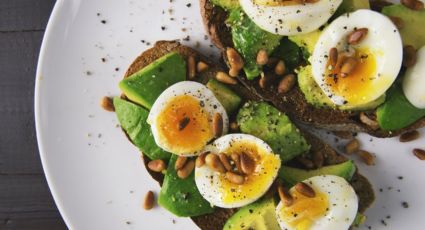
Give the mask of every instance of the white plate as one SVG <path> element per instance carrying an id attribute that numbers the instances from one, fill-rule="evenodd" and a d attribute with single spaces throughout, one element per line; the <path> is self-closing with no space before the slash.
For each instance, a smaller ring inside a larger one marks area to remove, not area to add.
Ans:
<path id="1" fill-rule="evenodd" d="M 203 53 L 213 53 L 209 41 L 205 40 L 197 0 L 148 0 L 58 0 L 50 20 L 41 51 L 37 75 L 35 97 L 35 109 L 38 143 L 45 173 L 51 190 L 57 205 L 68 227 L 74 229 L 193 229 L 197 227 L 187 218 L 177 218 L 158 207 L 151 211 L 144 211 L 142 207 L 143 196 L 149 190 L 159 191 L 159 186 L 150 177 L 144 167 L 137 149 L 129 143 L 117 125 L 115 114 L 103 111 L 97 103 L 103 95 L 119 95 L 117 84 L 122 77 L 126 68 L 136 56 L 148 47 L 147 42 L 152 44 L 155 40 L 183 38 L 190 34 L 190 41 L 185 43 L 194 46 L 199 41 Z M 368 177 L 374 185 L 377 198 L 374 206 L 367 212 L 368 218 L 367 225 L 371 225 L 373 229 L 418 229 L 425 224 L 425 204 L 424 193 L 425 181 L 422 177 L 425 173 L 424 162 L 420 162 L 410 151 L 415 147 L 425 148 L 424 139 L 403 145 L 395 139 L 378 139 L 360 134 L 364 149 L 377 154 L 376 166 L 370 168 L 359 162 L 360 171 Z M 411 205 L 405 210 L 401 204 L 405 200 Z M 381 220 L 385 220 L 388 226 L 382 225 Z M 400 181 L 397 176 L 404 176 Z M 379 192 L 379 188 L 383 188 L 383 192 Z M 160 26 L 165 26 L 164 32 Z"/>

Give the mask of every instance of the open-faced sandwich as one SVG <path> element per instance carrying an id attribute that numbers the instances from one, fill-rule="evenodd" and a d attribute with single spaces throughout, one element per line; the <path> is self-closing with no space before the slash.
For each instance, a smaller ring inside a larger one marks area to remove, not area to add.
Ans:
<path id="1" fill-rule="evenodd" d="M 364 212 L 374 200 L 374 192 L 368 180 L 359 174 L 353 162 L 340 155 L 329 146 L 310 134 L 297 128 L 286 115 L 242 86 L 236 78 L 229 77 L 219 66 L 212 63 L 197 52 L 174 41 L 159 41 L 152 48 L 142 53 L 131 65 L 119 86 L 123 94 L 113 99 L 113 107 L 123 130 L 129 139 L 142 153 L 145 165 L 152 177 L 162 185 L 158 197 L 158 204 L 177 216 L 190 217 L 202 229 L 208 230 L 223 229 L 327 229 L 343 230 L 361 224 L 365 219 Z"/>
<path id="2" fill-rule="evenodd" d="M 382 1 L 356 0 L 201 0 L 201 13 L 211 39 L 222 52 L 229 69 L 228 75 L 237 76 L 250 91 L 264 100 L 271 103 L 296 121 L 335 131 L 366 132 L 374 136 L 383 137 L 393 136 L 425 126 L 425 47 L 425 33 L 421 26 L 425 21 L 424 4 L 418 0 L 401 0 L 402 4 L 393 4 Z"/>

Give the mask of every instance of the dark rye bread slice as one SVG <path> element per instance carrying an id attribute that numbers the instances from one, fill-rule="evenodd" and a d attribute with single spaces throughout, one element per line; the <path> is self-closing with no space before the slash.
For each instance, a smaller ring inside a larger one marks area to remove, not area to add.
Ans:
<path id="1" fill-rule="evenodd" d="M 157 41 L 154 46 L 141 54 L 129 67 L 125 75 L 126 78 L 164 55 L 174 51 L 179 53 L 184 57 L 193 56 L 196 60 L 206 62 L 210 67 L 207 71 L 200 73 L 196 80 L 204 83 L 208 81 L 208 79 L 214 77 L 216 73 L 222 69 L 221 67 L 213 63 L 193 49 L 182 45 L 176 41 Z M 214 213 L 191 218 L 201 229 L 210 230 L 221 230 L 228 218 L 234 214 L 238 209 L 227 209 L 217 208 Z M 308 142 L 312 147 L 310 152 L 320 152 L 325 158 L 324 165 L 330 165 L 339 163 L 346 160 L 343 156 L 339 155 L 334 149 L 313 135 L 303 131 L 303 133 Z M 374 192 L 371 185 L 367 179 L 356 172 L 351 183 L 353 187 L 358 195 L 360 200 L 359 211 L 363 212 L 374 202 Z M 260 100 L 260 98 L 248 91 L 246 88 L 239 84 L 235 85 L 228 85 L 245 100 Z M 146 168 L 152 177 L 161 184 L 163 180 L 163 174 L 151 171 L 147 166 L 149 160 L 147 157 L 143 157 Z"/>
<path id="2" fill-rule="evenodd" d="M 240 76 L 240 81 L 252 92 L 264 100 L 272 103 L 280 110 L 289 115 L 294 120 L 309 125 L 333 131 L 364 132 L 377 137 L 389 137 L 396 136 L 402 133 L 420 128 L 425 126 L 425 117 L 417 121 L 413 124 L 405 128 L 394 131 L 387 131 L 380 129 L 376 129 L 360 121 L 360 112 L 354 112 L 330 109 L 331 108 L 318 108 L 308 103 L 300 89 L 297 85 L 286 94 L 278 94 L 276 87 L 268 87 L 264 89 L 259 88 L 258 80 L 247 80 L 245 76 Z M 224 23 L 228 16 L 227 12 L 220 7 L 216 7 L 208 0 L 200 0 L 201 13 L 206 30 L 214 44 L 225 53 L 226 47 L 233 47 L 230 30 Z M 367 111 L 372 113 L 375 111 Z"/>

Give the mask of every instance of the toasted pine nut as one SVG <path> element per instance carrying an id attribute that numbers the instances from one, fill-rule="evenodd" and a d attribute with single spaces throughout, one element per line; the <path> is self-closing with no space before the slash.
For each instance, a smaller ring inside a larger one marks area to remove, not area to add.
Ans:
<path id="1" fill-rule="evenodd" d="M 371 153 L 368 152 L 363 150 L 359 150 L 357 153 L 367 166 L 368 165 L 373 165 L 375 164 L 374 157 Z"/>
<path id="2" fill-rule="evenodd" d="M 314 189 L 307 184 L 303 182 L 300 182 L 295 185 L 296 192 L 297 191 L 303 195 L 307 197 L 312 198 L 316 196 Z"/>
<path id="3" fill-rule="evenodd" d="M 195 58 L 193 56 L 189 56 L 187 61 L 188 77 L 190 79 L 194 79 L 196 74 L 196 65 Z"/>
<path id="4" fill-rule="evenodd" d="M 260 88 L 265 89 L 267 84 L 267 82 L 266 75 L 263 73 L 262 73 L 258 83 L 259 83 Z"/>
<path id="5" fill-rule="evenodd" d="M 230 126 L 230 130 L 234 132 L 240 131 L 239 130 L 239 125 L 235 122 L 231 122 L 229 126 Z"/>
<path id="6" fill-rule="evenodd" d="M 192 172 L 195 166 L 195 164 L 194 160 L 190 160 L 184 165 L 185 166 L 177 171 L 177 176 L 182 179 L 184 179 L 188 177 Z"/>
<path id="7" fill-rule="evenodd" d="M 231 158 L 235 164 L 237 169 L 239 173 L 242 173 L 240 158 L 239 154 L 233 153 L 231 154 Z"/>
<path id="8" fill-rule="evenodd" d="M 186 163 L 188 158 L 183 156 L 178 156 L 178 157 L 175 163 L 175 170 L 178 170 L 184 167 Z"/>
<path id="9" fill-rule="evenodd" d="M 196 158 L 196 167 L 202 167 L 205 163 L 205 159 L 206 155 L 210 152 L 205 152 L 201 154 Z"/>
<path id="10" fill-rule="evenodd" d="M 209 68 L 208 64 L 204 63 L 206 62 L 199 61 L 197 64 L 197 70 L 200 74 L 201 73 L 205 71 Z"/>
<path id="11" fill-rule="evenodd" d="M 226 172 L 226 179 L 235 184 L 240 185 L 244 183 L 245 179 L 244 177 L 240 175 L 230 171 Z"/>
<path id="12" fill-rule="evenodd" d="M 153 208 L 154 207 L 154 203 L 155 199 L 154 194 L 152 191 L 148 191 L 144 198 L 144 201 L 143 206 L 145 210 L 149 210 Z"/>
<path id="13" fill-rule="evenodd" d="M 268 62 L 268 55 L 266 50 L 262 49 L 257 53 L 257 55 L 256 60 L 257 64 L 262 66 L 263 65 L 267 64 Z"/>
<path id="14" fill-rule="evenodd" d="M 411 67 L 415 65 L 417 58 L 417 53 L 416 49 L 412 46 L 410 45 L 408 45 L 403 47 L 403 66 L 407 67 Z"/>
<path id="15" fill-rule="evenodd" d="M 417 130 L 413 130 L 413 131 L 406 132 L 401 135 L 400 134 L 399 141 L 402 142 L 408 142 L 418 139 L 420 135 L 418 131 Z"/>
<path id="16" fill-rule="evenodd" d="M 283 60 L 279 60 L 281 61 L 278 61 L 275 67 L 275 74 L 279 75 L 283 75 L 284 74 L 286 70 L 286 66 Z"/>
<path id="17" fill-rule="evenodd" d="M 284 205 L 288 207 L 292 205 L 294 201 L 294 200 L 291 194 L 287 191 L 286 191 L 282 185 L 279 185 L 278 188 L 278 193 L 280 198 Z"/>
<path id="18" fill-rule="evenodd" d="M 226 171 L 219 158 L 217 154 L 211 153 L 209 153 L 205 158 L 205 162 L 207 166 L 208 166 L 215 171 L 222 173 L 225 173 Z"/>
<path id="19" fill-rule="evenodd" d="M 344 77 L 345 77 L 352 73 L 356 67 L 358 62 L 356 58 L 352 57 L 347 57 L 349 58 L 346 58 L 342 65 L 341 70 L 341 76 Z"/>
<path id="20" fill-rule="evenodd" d="M 361 122 L 365 124 L 374 130 L 375 130 L 379 129 L 379 125 L 377 121 L 375 119 L 371 119 L 368 115 L 365 114 L 367 113 L 361 112 L 359 117 Z"/>
<path id="21" fill-rule="evenodd" d="M 115 109 L 112 98 L 104 96 L 101 100 L 100 103 L 101 106 L 104 110 L 112 112 L 116 110 Z"/>
<path id="22" fill-rule="evenodd" d="M 237 77 L 239 74 L 240 70 L 239 70 L 235 68 L 230 68 L 229 71 L 229 76 L 232 77 Z"/>
<path id="23" fill-rule="evenodd" d="M 221 162 L 227 171 L 231 171 L 232 169 L 232 165 L 231 167 L 230 162 L 226 154 L 222 153 L 219 153 L 219 158 Z"/>
<path id="24" fill-rule="evenodd" d="M 155 160 L 153 160 L 148 163 L 148 168 L 153 171 L 156 172 L 162 172 L 166 167 L 166 166 L 163 160 L 159 159 Z"/>
<path id="25" fill-rule="evenodd" d="M 352 139 L 351 141 L 346 144 L 345 149 L 345 153 L 347 154 L 351 154 L 357 152 L 359 150 L 360 144 L 358 140 L 356 139 Z"/>
<path id="26" fill-rule="evenodd" d="M 366 28 L 358 28 L 360 29 L 356 29 L 350 33 L 347 37 L 347 42 L 352 45 L 355 45 L 361 42 L 367 34 L 368 33 L 368 29 Z"/>
<path id="27" fill-rule="evenodd" d="M 329 50 L 329 58 L 328 56 L 329 64 L 333 67 L 335 67 L 337 63 L 338 59 L 338 52 L 337 48 L 334 47 Z"/>
<path id="28" fill-rule="evenodd" d="M 278 93 L 284 94 L 290 91 L 293 87 L 295 85 L 296 79 L 294 74 L 289 74 L 282 78 L 283 79 L 279 82 L 278 89 Z"/>
<path id="29" fill-rule="evenodd" d="M 421 160 L 425 160 L 425 150 L 416 148 L 413 150 L 413 153 L 417 158 Z"/>
<path id="30" fill-rule="evenodd" d="M 243 153 L 240 154 L 240 159 L 241 169 L 244 174 L 248 174 L 248 175 L 254 172 L 255 168 L 255 162 L 248 154 L 243 152 Z"/>
<path id="31" fill-rule="evenodd" d="M 405 6 L 408 8 L 413 9 L 411 10 L 416 10 L 418 11 L 423 9 L 424 8 L 424 4 L 420 1 L 416 0 L 401 0 L 400 2 Z"/>
<path id="32" fill-rule="evenodd" d="M 390 19 L 399 30 L 403 28 L 404 27 L 404 23 L 403 19 L 402 19 L 399 17 L 393 16 L 389 16 Z"/>
<path id="33" fill-rule="evenodd" d="M 233 78 L 228 75 L 227 73 L 223 72 L 217 72 L 216 77 L 217 80 L 223 83 L 228 84 L 233 84 L 231 85 L 237 84 L 237 83 L 236 79 Z"/>
<path id="34" fill-rule="evenodd" d="M 243 60 L 237 51 L 233 48 L 227 48 L 226 51 L 227 58 L 229 63 L 231 67 L 231 69 L 241 70 L 242 69 L 244 65 L 244 61 Z"/>
<path id="35" fill-rule="evenodd" d="M 212 126 L 213 124 L 213 133 L 215 137 L 220 137 L 222 135 L 223 131 L 223 119 L 220 113 L 215 113 L 213 117 Z"/>

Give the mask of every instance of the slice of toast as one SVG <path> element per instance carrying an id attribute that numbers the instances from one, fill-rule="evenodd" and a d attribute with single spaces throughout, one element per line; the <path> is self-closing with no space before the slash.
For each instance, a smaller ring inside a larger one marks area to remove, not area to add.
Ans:
<path id="1" fill-rule="evenodd" d="M 245 76 L 240 76 L 240 81 L 252 92 L 264 100 L 274 104 L 280 110 L 284 112 L 294 120 L 305 124 L 312 125 L 318 128 L 322 128 L 333 131 L 364 132 L 377 137 L 387 137 L 396 136 L 402 133 L 420 128 L 425 126 L 425 117 L 419 120 L 407 127 L 396 131 L 386 131 L 381 129 L 377 129 L 366 124 L 361 121 L 359 112 L 337 110 L 329 108 L 318 108 L 308 103 L 303 94 L 297 85 L 286 94 L 279 94 L 276 87 L 269 87 L 262 89 L 259 85 L 257 80 L 247 80 Z M 212 42 L 220 49 L 224 52 L 227 47 L 233 47 L 230 30 L 224 23 L 228 16 L 227 12 L 220 7 L 216 7 L 208 0 L 200 0 L 201 13 L 206 30 L 210 37 Z M 376 111 L 366 111 L 373 113 Z"/>
<path id="2" fill-rule="evenodd" d="M 200 82 L 205 83 L 211 78 L 215 77 L 216 72 L 224 69 L 222 67 L 213 63 L 193 49 L 182 45 L 176 41 L 157 41 L 153 47 L 144 52 L 131 64 L 126 73 L 125 77 L 129 76 L 161 57 L 170 52 L 177 52 L 185 58 L 192 56 L 198 61 L 203 61 L 209 65 L 209 69 L 206 71 L 198 74 L 196 80 Z M 192 219 L 201 229 L 210 230 L 221 230 L 226 222 L 238 209 L 228 209 L 216 208 L 215 213 L 193 217 Z M 311 146 L 311 152 L 314 152 L 322 154 L 325 160 L 325 165 L 330 165 L 339 163 L 346 160 L 343 156 L 339 155 L 333 148 L 316 137 L 307 132 L 303 131 L 304 136 Z M 351 183 L 359 197 L 360 202 L 359 207 L 359 212 L 363 212 L 374 202 L 374 193 L 371 185 L 367 179 L 356 172 Z M 257 95 L 253 94 L 239 83 L 236 85 L 227 85 L 245 100 L 261 100 Z M 146 168 L 152 177 L 161 184 L 163 179 L 163 174 L 151 171 L 147 166 L 149 160 L 147 157 L 143 157 Z"/>

